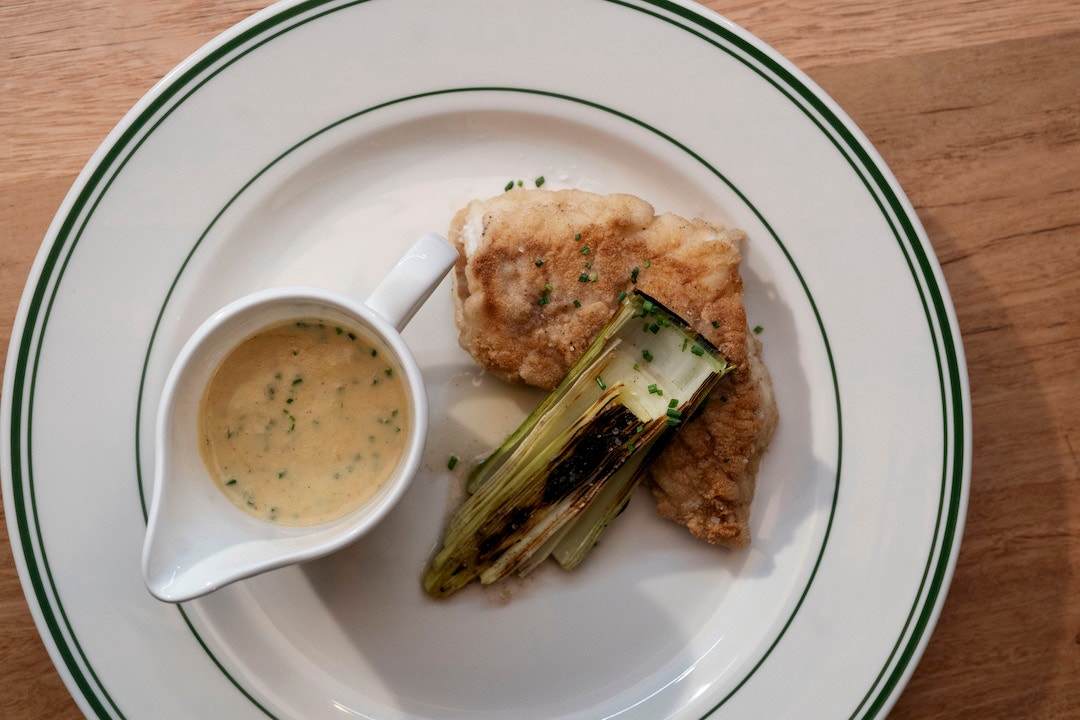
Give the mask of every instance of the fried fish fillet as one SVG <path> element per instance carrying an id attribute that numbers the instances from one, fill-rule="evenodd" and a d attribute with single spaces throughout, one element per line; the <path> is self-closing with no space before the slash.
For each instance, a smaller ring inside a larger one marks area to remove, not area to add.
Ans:
<path id="1" fill-rule="evenodd" d="M 650 469 L 650 481 L 660 515 L 685 525 L 694 535 L 713 543 L 741 547 L 750 543 L 749 510 L 755 489 L 757 468 L 778 420 L 768 373 L 761 358 L 759 342 L 748 332 L 739 273 L 741 232 L 671 214 L 656 215 L 653 206 L 638 197 L 622 194 L 604 196 L 577 190 L 558 191 L 514 189 L 488 200 L 471 202 L 456 215 L 447 235 L 461 252 L 454 272 L 455 316 L 461 346 L 483 367 L 502 378 L 551 390 L 557 384 L 615 312 L 621 292 L 637 287 L 679 315 L 738 367 L 710 395 L 701 411 L 684 426 Z"/>

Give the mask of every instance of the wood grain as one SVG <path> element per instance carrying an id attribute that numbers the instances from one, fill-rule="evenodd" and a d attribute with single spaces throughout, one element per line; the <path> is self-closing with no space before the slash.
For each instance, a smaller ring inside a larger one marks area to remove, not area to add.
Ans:
<path id="1" fill-rule="evenodd" d="M 733 0 L 705 3 L 763 39 L 807 72 L 846 110 L 879 150 L 914 203 L 942 263 L 962 329 L 971 384 L 975 434 L 972 487 L 966 530 L 952 589 L 922 661 L 890 717 L 900 719 L 1079 718 L 1080 709 L 1080 2 L 1059 0 L 1014 2 L 823 0 L 800 2 Z M 48 0 L 0 5 L 0 341 L 6 348 L 25 279 L 51 219 L 79 170 L 123 114 L 165 73 L 212 37 L 261 7 L 242 0 L 159 3 L 112 0 L 94 3 Z M 0 546 L 0 717 L 13 719 L 82 717 L 51 664 L 22 594 L 7 539 Z"/>

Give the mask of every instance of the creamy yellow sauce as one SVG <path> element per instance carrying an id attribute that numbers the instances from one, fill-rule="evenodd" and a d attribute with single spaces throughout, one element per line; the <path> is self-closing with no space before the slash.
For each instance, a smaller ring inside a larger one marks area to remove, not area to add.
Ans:
<path id="1" fill-rule="evenodd" d="M 275 324 L 242 342 L 222 361 L 202 397 L 199 418 L 202 458 L 220 488 L 235 505 L 255 517 L 282 524 L 303 525 L 323 522 L 344 516 L 370 499 L 393 473 L 403 453 L 409 419 L 404 381 L 386 350 L 361 331 L 314 320 Z"/>

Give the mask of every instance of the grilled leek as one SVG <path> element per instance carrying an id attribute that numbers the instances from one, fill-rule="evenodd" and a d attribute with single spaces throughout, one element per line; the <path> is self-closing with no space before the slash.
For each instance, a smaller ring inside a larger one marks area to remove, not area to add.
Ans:
<path id="1" fill-rule="evenodd" d="M 622 302 L 617 312 L 562 381 L 496 451 L 479 464 L 469 479 L 469 495 L 450 520 L 444 540 L 422 581 L 427 593 L 444 598 L 477 578 L 485 585 L 511 573 L 525 573 L 551 555 L 566 569 L 576 566 L 628 501 L 652 457 L 685 419 L 689 417 L 716 383 L 734 368 L 706 341 L 691 330 L 683 320 L 646 295 L 635 291 Z"/>

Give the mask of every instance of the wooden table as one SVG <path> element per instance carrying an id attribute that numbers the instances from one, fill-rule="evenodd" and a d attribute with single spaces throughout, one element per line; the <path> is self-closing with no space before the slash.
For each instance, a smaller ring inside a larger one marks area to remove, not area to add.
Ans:
<path id="1" fill-rule="evenodd" d="M 917 209 L 941 260 L 963 331 L 971 382 L 975 440 L 970 508 L 955 580 L 928 649 L 892 718 L 1080 718 L 1080 3 L 1075 0 L 813 0 L 722 0 L 706 3 L 765 40 L 810 74 L 859 124 L 889 163 Z M 154 82 L 199 46 L 261 6 L 250 0 L 156 3 L 121 0 L 6 0 L 0 8 L 0 341 L 5 349 L 29 267 L 55 211 L 77 174 L 108 131 Z M 80 717 L 36 633 L 4 534 L 0 554 L 0 714 L 10 720 Z"/>

